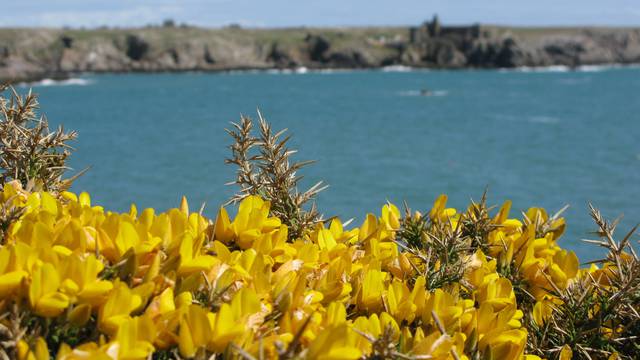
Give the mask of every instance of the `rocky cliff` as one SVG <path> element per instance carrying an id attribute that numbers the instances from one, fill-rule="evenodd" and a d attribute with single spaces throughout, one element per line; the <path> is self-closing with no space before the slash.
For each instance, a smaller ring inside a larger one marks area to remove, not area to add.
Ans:
<path id="1" fill-rule="evenodd" d="M 370 68 L 394 65 L 441 68 L 485 68 L 562 65 L 571 66 L 617 63 L 640 63 L 640 29 L 622 28 L 511 28 L 479 25 L 460 27 L 443 26 L 435 19 L 418 27 L 408 28 L 326 28 L 251 29 L 233 28 L 209 29 L 190 27 L 152 27 L 132 29 L 0 29 L 0 81 L 21 81 L 52 77 L 65 77 L 78 72 L 135 72 L 252 69 L 283 68 Z"/>

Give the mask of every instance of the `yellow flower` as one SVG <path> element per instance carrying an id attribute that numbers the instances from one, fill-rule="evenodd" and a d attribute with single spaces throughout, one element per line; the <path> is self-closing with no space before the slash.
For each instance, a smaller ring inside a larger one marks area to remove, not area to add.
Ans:
<path id="1" fill-rule="evenodd" d="M 5 246 L 0 249 L 0 298 L 5 298 L 16 292 L 21 286 L 24 280 L 28 276 L 27 272 L 21 269 L 21 266 L 16 266 L 16 255 L 15 246 Z"/>
<path id="2" fill-rule="evenodd" d="M 532 311 L 532 315 L 535 322 L 538 326 L 542 326 L 546 321 L 552 314 L 553 310 L 553 304 L 549 297 L 545 296 L 542 300 L 537 301 L 534 306 Z"/>
<path id="3" fill-rule="evenodd" d="M 121 323 L 119 327 L 114 341 L 117 345 L 117 358 L 131 360 L 143 360 L 148 358 L 154 351 L 153 342 L 156 332 L 153 322 L 147 316 L 142 316 L 129 319 Z"/>
<path id="4" fill-rule="evenodd" d="M 446 208 L 446 204 L 448 199 L 447 195 L 441 194 L 436 200 L 430 212 L 429 211 L 429 216 L 432 221 L 445 222 L 450 220 L 454 220 L 456 214 L 456 210 L 452 208 Z"/>
<path id="5" fill-rule="evenodd" d="M 26 192 L 16 184 L 4 184 L 0 197 L 9 206 L 25 207 L 25 214 L 9 226 L 0 252 L 0 308 L 26 305 L 35 317 L 59 317 L 55 322 L 80 327 L 89 325 L 97 312 L 94 341 L 72 348 L 63 343 L 57 351 L 58 360 L 148 359 L 160 350 L 186 357 L 220 356 L 229 350 L 232 343 L 255 357 L 275 358 L 296 339 L 299 356 L 311 359 L 356 359 L 372 356 L 375 341 L 384 336 L 402 354 L 433 359 L 470 359 L 463 349 L 473 349 L 478 358 L 540 360 L 538 356 L 523 354 L 527 343 L 527 329 L 522 326 L 523 312 L 517 307 L 515 287 L 503 274 L 506 270 L 537 299 L 529 315 L 537 326 L 542 326 L 562 301 L 549 293 L 553 286 L 565 289 L 578 279 L 592 278 L 605 289 L 616 285 L 611 280 L 617 265 L 612 263 L 581 270 L 575 253 L 561 249 L 556 242 L 564 230 L 564 219 L 551 220 L 543 209 L 531 208 L 523 221 L 508 218 L 512 202 L 506 201 L 490 222 L 492 228 L 481 251 L 461 253 L 464 278 L 436 289 L 426 288 L 432 270 L 443 270 L 444 261 L 427 262 L 424 255 L 403 251 L 396 242 L 402 223 L 400 212 L 392 203 L 383 206 L 379 217 L 369 213 L 360 227 L 346 231 L 339 219 L 317 224 L 298 239 L 290 239 L 288 226 L 270 215 L 270 203 L 254 195 L 243 199 L 233 222 L 222 207 L 214 223 L 190 209 L 184 197 L 179 208 L 156 214 L 154 209 L 139 210 L 134 204 L 127 213 L 112 213 L 92 204 L 89 195 L 64 192 L 55 196 L 45 192 Z M 461 218 L 474 217 L 475 205 L 462 215 L 447 207 L 447 197 L 443 194 L 436 199 L 424 231 L 454 231 Z M 45 339 L 34 339 L 28 333 L 16 346 L 18 359 L 41 360 L 50 358 Z M 601 330 L 607 337 L 622 333 L 625 327 L 606 323 Z M 559 353 L 561 358 L 571 358 L 571 349 L 566 345 Z M 623 261 L 632 261 L 630 254 L 622 254 Z M 540 227 L 549 231 L 540 235 Z"/>
<path id="6" fill-rule="evenodd" d="M 553 256 L 553 262 L 550 267 L 550 275 L 555 284 L 562 289 L 565 289 L 568 285 L 570 280 L 576 277 L 579 267 L 579 260 L 573 251 L 560 250 Z"/>
<path id="7" fill-rule="evenodd" d="M 35 346 L 34 349 L 30 349 L 28 344 L 24 340 L 20 340 L 17 345 L 16 349 L 17 355 L 17 360 L 49 360 L 50 356 L 48 348 L 44 338 L 38 337 L 35 342 Z"/>
<path id="8" fill-rule="evenodd" d="M 478 289 L 477 296 L 477 300 L 481 303 L 489 303 L 497 311 L 501 310 L 506 306 L 516 304 L 516 300 L 511 283 L 508 279 L 495 277 L 490 279 L 486 284 Z"/>
<path id="9" fill-rule="evenodd" d="M 398 209 L 395 205 L 389 203 L 384 205 L 381 212 L 380 225 L 380 239 L 387 239 L 393 236 L 394 232 L 400 228 L 400 213 Z"/>
<path id="10" fill-rule="evenodd" d="M 435 320 L 433 319 L 432 312 L 436 314 L 444 327 L 448 332 L 460 330 L 460 318 L 464 311 L 463 306 L 457 304 L 456 299 L 450 294 L 440 289 L 436 289 L 435 291 L 429 294 L 422 317 L 424 323 L 431 323 L 435 324 Z"/>
<path id="11" fill-rule="evenodd" d="M 204 309 L 197 305 L 190 305 L 187 312 L 184 315 L 180 321 L 180 326 L 179 330 L 178 343 L 180 354 L 185 357 L 194 357 L 199 348 L 204 348 L 208 343 L 212 337 L 212 323 L 209 318 L 210 314 Z"/>
<path id="12" fill-rule="evenodd" d="M 119 344 L 115 343 L 106 344 L 101 347 L 95 343 L 92 342 L 83 344 L 74 349 L 63 343 L 58 352 L 56 359 L 59 360 L 109 360 L 118 359 L 118 352 Z"/>
<path id="13" fill-rule="evenodd" d="M 413 322 L 414 318 L 415 318 L 418 307 L 415 303 L 415 298 L 421 287 L 419 283 L 416 287 L 414 284 L 414 291 L 410 291 L 406 284 L 398 280 L 395 280 L 390 283 L 386 295 L 386 299 L 385 303 L 387 311 L 395 318 L 398 323 L 402 323 L 404 319 L 409 323 Z"/>
<path id="14" fill-rule="evenodd" d="M 416 342 L 412 349 L 412 354 L 423 356 L 429 356 L 430 359 L 453 359 L 452 352 L 456 353 L 460 359 L 468 359 L 463 353 L 465 337 L 460 333 L 456 333 L 452 336 L 445 334 L 440 334 L 439 332 L 435 332 L 427 336 Z"/>
<path id="15" fill-rule="evenodd" d="M 95 255 L 90 254 L 83 258 L 77 255 L 73 254 L 66 259 L 63 265 L 63 272 L 67 285 L 67 295 L 77 297 L 79 302 L 88 304 L 95 306 L 103 302 L 109 292 L 113 288 L 113 284 L 109 281 L 98 279 L 98 275 L 104 268 L 104 264 L 96 259 Z"/>
<path id="16" fill-rule="evenodd" d="M 130 319 L 129 318 L 130 313 L 142 304 L 142 297 L 133 291 L 124 283 L 116 281 L 113 289 L 109 294 L 105 303 L 100 306 L 98 316 L 98 325 L 99 329 L 107 334 L 114 334 L 122 323 Z"/>
<path id="17" fill-rule="evenodd" d="M 361 287 L 357 296 L 357 304 L 359 308 L 370 313 L 378 312 L 382 309 L 383 303 L 383 293 L 385 290 L 385 281 L 388 274 L 377 269 L 372 268 L 365 271 Z"/>
<path id="18" fill-rule="evenodd" d="M 490 354 L 487 358 L 494 359 L 506 360 L 515 359 L 520 359 L 523 355 L 527 335 L 526 331 L 520 330 L 508 330 L 487 338 L 486 343 L 487 348 L 484 348 L 484 352 Z"/>
<path id="19" fill-rule="evenodd" d="M 354 329 L 358 330 L 361 334 L 365 334 L 368 338 L 377 339 L 386 332 L 390 331 L 393 341 L 398 341 L 401 334 L 399 326 L 392 316 L 385 312 L 381 312 L 379 316 L 377 314 L 373 314 L 369 317 L 361 316 L 356 319 L 353 324 Z M 365 353 L 370 353 L 372 344 L 369 339 L 360 336 L 357 340 L 357 347 Z"/>
<path id="20" fill-rule="evenodd" d="M 208 271 L 217 261 L 217 259 L 208 255 L 201 254 L 201 247 L 204 240 L 203 236 L 195 240 L 189 233 L 185 233 L 180 244 L 180 265 L 177 272 L 181 275 L 187 275 L 195 272 Z"/>
<path id="21" fill-rule="evenodd" d="M 67 319 L 75 326 L 79 327 L 85 325 L 90 319 L 92 313 L 92 309 L 90 305 L 86 304 L 82 304 L 75 307 L 70 311 L 68 312 Z"/>
<path id="22" fill-rule="evenodd" d="M 60 276 L 55 267 L 49 263 L 35 266 L 32 272 L 31 283 L 29 289 L 29 300 L 32 308 L 36 314 L 46 317 L 55 317 L 62 313 L 69 305 L 69 300 L 68 296 L 58 291 L 61 284 Z"/>
<path id="23" fill-rule="evenodd" d="M 214 314 L 210 313 L 208 317 L 213 329 L 210 344 L 210 349 L 217 352 L 222 352 L 231 341 L 241 337 L 246 330 L 244 324 L 238 323 L 238 319 L 234 317 L 233 310 L 229 304 L 223 303 L 218 312 Z"/>
<path id="24" fill-rule="evenodd" d="M 357 238 L 359 229 L 357 228 L 350 230 L 344 230 L 342 222 L 338 218 L 334 218 L 330 223 L 329 228 L 334 238 L 337 242 L 342 243 L 353 243 Z"/>
<path id="25" fill-rule="evenodd" d="M 345 323 L 327 328 L 320 333 L 310 345 L 307 354 L 307 359 L 318 360 L 352 360 L 359 359 L 362 355 L 361 350 L 356 346 L 358 334 L 354 333 Z"/>
<path id="26" fill-rule="evenodd" d="M 259 196 L 248 196 L 240 202 L 238 213 L 233 222 L 230 222 L 227 212 L 223 208 L 219 211 L 215 231 L 216 239 L 226 243 L 234 241 L 243 249 L 250 248 L 253 242 L 263 234 L 279 228 L 281 224 L 280 219 L 273 217 L 269 217 L 270 202 L 262 200 Z"/>

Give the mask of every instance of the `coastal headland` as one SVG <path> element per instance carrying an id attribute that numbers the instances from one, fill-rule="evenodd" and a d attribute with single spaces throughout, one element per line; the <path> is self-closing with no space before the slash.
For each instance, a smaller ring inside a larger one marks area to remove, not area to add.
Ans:
<path id="1" fill-rule="evenodd" d="M 573 28 L 525 28 L 484 25 L 456 26 L 444 26 L 435 18 L 415 27 L 288 28 L 274 29 L 254 29 L 231 26 L 213 29 L 188 26 L 151 26 L 139 28 L 56 29 L 48 28 L 0 28 L 0 82 L 32 81 L 47 78 L 66 78 L 76 73 L 89 72 L 97 73 L 207 71 L 219 71 L 253 69 L 350 69 L 401 66 L 442 69 L 535 67 L 561 65 L 571 67 L 591 65 L 640 63 L 640 28 L 597 28 L 593 27 Z"/>

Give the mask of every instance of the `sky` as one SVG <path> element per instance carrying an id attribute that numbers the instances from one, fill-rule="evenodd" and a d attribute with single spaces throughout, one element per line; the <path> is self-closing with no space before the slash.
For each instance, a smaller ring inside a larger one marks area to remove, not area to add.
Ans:
<path id="1" fill-rule="evenodd" d="M 250 27 L 337 26 L 392 25 L 409 25 L 418 24 L 437 13 L 444 24 L 464 24 L 475 23 L 530 26 L 564 26 L 587 25 L 616 26 L 640 26 L 640 0 L 408 0 L 186 0 L 0 0 L 2 11 L 0 15 L 0 27 L 44 26 L 53 27 L 141 26 L 160 23 L 166 19 L 207 27 L 217 27 L 234 24 Z"/>

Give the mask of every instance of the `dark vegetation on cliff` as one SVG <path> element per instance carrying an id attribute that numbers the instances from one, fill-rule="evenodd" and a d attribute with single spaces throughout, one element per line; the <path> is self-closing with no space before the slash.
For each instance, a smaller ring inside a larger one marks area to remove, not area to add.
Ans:
<path id="1" fill-rule="evenodd" d="M 239 69 L 296 68 L 373 68 L 394 65 L 437 68 L 492 68 L 559 65 L 576 66 L 593 64 L 632 63 L 640 62 L 640 29 L 624 28 L 513 28 L 479 25 L 452 27 L 443 25 L 436 18 L 417 27 L 311 28 L 247 29 L 236 26 L 216 29 L 210 29 L 187 26 L 171 26 L 124 29 L 0 29 L 0 81 L 32 80 L 47 77 L 64 77 L 76 72 L 215 71 Z"/>

